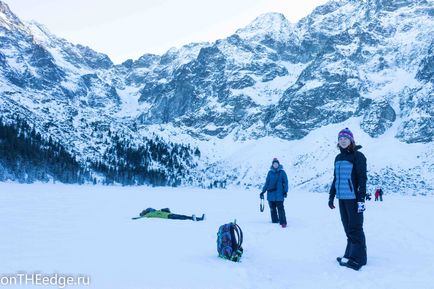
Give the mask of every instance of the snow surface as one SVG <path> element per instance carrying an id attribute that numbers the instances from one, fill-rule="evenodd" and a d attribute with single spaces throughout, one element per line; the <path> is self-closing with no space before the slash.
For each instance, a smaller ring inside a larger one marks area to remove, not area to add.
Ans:
<path id="1" fill-rule="evenodd" d="M 232 94 L 236 96 L 239 95 L 245 95 L 249 96 L 252 101 L 259 105 L 268 105 L 277 104 L 281 98 L 286 89 L 292 86 L 297 80 L 302 72 L 307 66 L 307 64 L 298 63 L 294 64 L 282 61 L 278 64 L 285 67 L 288 71 L 288 75 L 280 77 L 279 76 L 270 81 L 264 82 L 259 77 L 254 75 L 248 75 L 256 81 L 254 86 L 241 89 L 231 89 Z"/>
<path id="2" fill-rule="evenodd" d="M 357 272 L 339 266 L 335 259 L 343 253 L 346 240 L 337 210 L 331 211 L 327 206 L 328 195 L 291 190 L 285 203 L 289 228 L 283 229 L 270 222 L 269 211 L 259 212 L 258 192 L 254 190 L 229 189 L 225 190 L 204 190 L 193 188 L 110 187 L 42 184 L 25 185 L 0 183 L 0 224 L 2 231 L 0 246 L 0 275 L 5 276 L 19 272 L 51 274 L 91 275 L 91 285 L 83 288 L 113 289 L 152 288 L 218 289 L 231 288 L 324 288 L 360 288 L 433 289 L 434 255 L 434 232 L 426 221 L 433 218 L 434 197 L 386 195 L 383 202 L 368 202 L 365 217 L 365 228 L 368 250 L 368 265 Z M 244 255 L 240 264 L 218 259 L 216 251 L 216 233 L 220 225 L 235 219 L 244 231 Z M 174 212 L 182 214 L 208 214 L 204 222 L 143 219 L 134 221 L 129 219 L 148 207 L 160 208 L 168 207 Z M 6 286 L 6 288 L 23 288 L 23 286 Z"/>
<path id="3" fill-rule="evenodd" d="M 126 86 L 123 90 L 117 89 L 116 90 L 120 98 L 122 103 L 121 110 L 116 114 L 119 116 L 136 116 L 146 110 L 151 106 L 145 103 L 140 104 L 138 100 L 140 96 L 139 92 L 140 88 L 130 86 Z"/>

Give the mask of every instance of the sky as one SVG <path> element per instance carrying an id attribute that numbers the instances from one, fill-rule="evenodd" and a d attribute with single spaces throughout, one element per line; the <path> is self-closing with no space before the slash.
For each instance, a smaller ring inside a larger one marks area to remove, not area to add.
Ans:
<path id="1" fill-rule="evenodd" d="M 327 2 L 327 0 L 215 0 L 126 0 L 119 1 L 103 0 L 3 0 L 8 4 L 13 12 L 22 20 L 34 20 L 46 26 L 52 33 L 73 43 L 85 45 L 99 52 L 105 53 L 116 63 L 120 63 L 130 58 L 135 59 L 146 53 L 162 54 L 173 47 L 177 47 L 194 42 L 212 42 L 219 39 L 228 37 L 238 29 L 247 25 L 261 14 L 271 12 L 279 12 L 285 15 L 288 20 L 294 23 L 311 12 L 315 7 Z"/>

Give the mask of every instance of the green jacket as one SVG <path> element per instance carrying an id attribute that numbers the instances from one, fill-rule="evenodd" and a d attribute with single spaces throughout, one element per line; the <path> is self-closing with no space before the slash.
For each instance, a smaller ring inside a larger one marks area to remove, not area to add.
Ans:
<path id="1" fill-rule="evenodd" d="M 157 210 L 155 211 L 149 212 L 144 215 L 144 217 L 149 218 L 161 218 L 168 219 L 168 216 L 172 213 L 161 211 L 162 210 Z"/>

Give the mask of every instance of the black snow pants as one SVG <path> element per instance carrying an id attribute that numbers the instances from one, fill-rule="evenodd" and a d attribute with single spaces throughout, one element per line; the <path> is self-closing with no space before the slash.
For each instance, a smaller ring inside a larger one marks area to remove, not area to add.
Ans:
<path id="1" fill-rule="evenodd" d="M 172 213 L 168 215 L 168 219 L 181 220 L 191 220 L 193 219 L 192 216 L 190 216 L 175 214 Z"/>
<path id="2" fill-rule="evenodd" d="M 280 223 L 281 225 L 285 225 L 287 224 L 284 206 L 284 202 L 282 201 L 269 201 L 269 205 L 271 214 L 272 223 Z"/>
<path id="3" fill-rule="evenodd" d="M 363 220 L 364 222 L 363 212 L 358 214 L 357 210 L 358 206 L 356 200 L 339 200 L 339 206 L 341 219 L 347 238 L 347 244 L 344 256 L 346 258 L 351 259 L 361 265 L 366 265 L 367 261 L 367 253 L 365 235 L 363 229 Z"/>

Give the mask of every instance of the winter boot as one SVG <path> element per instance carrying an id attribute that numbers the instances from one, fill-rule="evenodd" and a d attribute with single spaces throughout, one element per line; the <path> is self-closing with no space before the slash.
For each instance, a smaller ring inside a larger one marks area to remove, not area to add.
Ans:
<path id="1" fill-rule="evenodd" d="M 349 261 L 344 264 L 344 266 L 345 266 L 354 270 L 358 271 L 362 266 L 362 265 L 350 259 Z"/>

